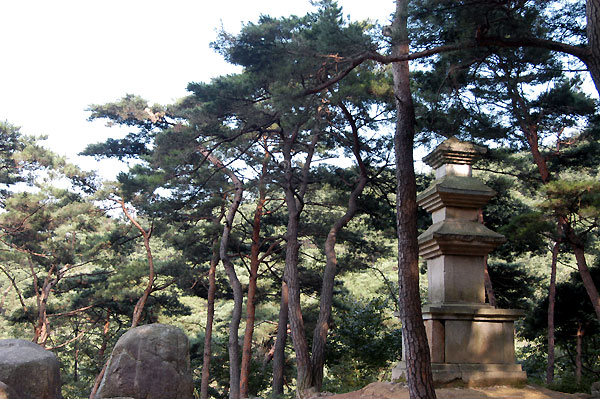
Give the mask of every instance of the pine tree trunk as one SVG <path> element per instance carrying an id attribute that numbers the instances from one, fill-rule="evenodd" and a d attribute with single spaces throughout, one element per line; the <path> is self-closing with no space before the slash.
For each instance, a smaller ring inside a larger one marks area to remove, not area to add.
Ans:
<path id="1" fill-rule="evenodd" d="M 242 311 L 243 295 L 241 284 L 236 274 L 234 266 L 227 253 L 230 234 L 233 222 L 233 217 L 241 200 L 241 189 L 236 189 L 235 197 L 228 213 L 222 239 L 220 246 L 220 256 L 233 291 L 234 301 L 229 330 L 228 348 L 230 367 L 230 382 L 229 399 L 238 399 L 240 391 L 240 367 L 238 334 Z"/>
<path id="2" fill-rule="evenodd" d="M 38 309 L 38 319 L 35 328 L 33 342 L 43 347 L 45 347 L 50 334 L 50 322 L 47 313 L 47 305 L 49 297 L 53 287 L 58 281 L 57 279 L 53 279 L 52 276 L 55 270 L 55 266 L 52 265 L 45 278 L 41 288 L 38 288 L 38 281 L 37 276 L 33 271 L 33 267 L 31 267 L 34 278 L 34 285 L 36 292 L 36 298 Z"/>
<path id="3" fill-rule="evenodd" d="M 352 191 L 349 199 L 346 213 L 334 223 L 329 232 L 325 244 L 326 265 L 323 273 L 322 284 L 320 295 L 320 309 L 317 324 L 314 331 L 312 349 L 312 361 L 313 385 L 317 391 L 321 391 L 323 379 L 324 356 L 332 308 L 333 298 L 333 290 L 337 266 L 337 261 L 335 247 L 336 240 L 338 232 L 354 217 L 358 210 L 357 200 L 364 189 L 368 180 L 366 168 L 360 155 L 360 144 L 359 140 L 358 129 L 351 115 L 345 106 L 341 103 L 341 108 L 352 127 L 353 137 L 353 152 L 357 161 L 360 174 L 356 186 Z"/>
<path id="4" fill-rule="evenodd" d="M 397 62 L 392 65 L 397 114 L 396 130 L 394 140 L 396 163 L 397 194 L 396 199 L 398 246 L 399 307 L 404 337 L 406 372 L 410 399 L 431 399 L 436 398 L 433 382 L 428 344 L 422 316 L 420 299 L 418 261 L 416 187 L 413 159 L 414 130 L 415 124 L 414 108 L 410 86 L 410 75 L 408 62 Z M 409 0 L 397 0 L 395 17 L 392 26 L 392 56 L 398 56 L 409 53 L 407 23 L 407 8 Z"/>
<path id="5" fill-rule="evenodd" d="M 103 329 L 102 342 L 101 346 L 97 354 L 97 357 L 100 365 L 103 361 L 104 355 L 107 348 L 108 342 L 108 334 L 110 330 L 110 320 L 111 314 L 110 310 L 107 310 L 107 312 L 105 322 Z"/>
<path id="6" fill-rule="evenodd" d="M 231 180 L 234 186 L 234 196 L 225 218 L 225 224 L 222 235 L 219 250 L 221 259 L 230 283 L 233 293 L 234 301 L 229 330 L 228 349 L 230 366 L 229 368 L 230 380 L 229 399 L 239 399 L 240 389 L 240 367 L 238 335 L 241 318 L 243 301 L 243 293 L 241 284 L 238 278 L 233 264 L 229 256 L 228 251 L 229 241 L 234 219 L 242 200 L 243 189 L 243 185 L 240 179 L 216 157 L 209 151 L 205 148 L 199 145 L 198 150 L 210 162 L 217 168 L 225 173 Z"/>
<path id="7" fill-rule="evenodd" d="M 589 70 L 597 91 L 600 95 L 600 0 L 586 0 L 586 6 L 587 34 L 589 55 L 585 63 Z"/>
<path id="8" fill-rule="evenodd" d="M 582 342 L 584 334 L 581 323 L 579 323 L 577 332 L 576 337 L 576 356 L 575 360 L 576 366 L 575 374 L 576 384 L 579 385 L 581 384 L 582 370 Z"/>
<path id="9" fill-rule="evenodd" d="M 560 244 L 558 239 L 553 246 L 552 254 L 551 271 L 549 291 L 548 318 L 548 335 L 547 339 L 548 343 L 548 361 L 546 375 L 546 384 L 552 384 L 554 379 L 555 348 L 555 323 L 554 323 L 556 291 L 556 272 L 558 255 Z"/>
<path id="10" fill-rule="evenodd" d="M 567 237 L 574 252 L 579 272 L 582 278 L 583 283 L 594 308 L 598 320 L 600 320 L 600 295 L 599 295 L 586 262 L 583 246 L 578 240 L 573 231 L 570 228 Z"/>
<path id="11" fill-rule="evenodd" d="M 288 315 L 292 340 L 293 341 L 296 356 L 297 376 L 297 383 L 296 387 L 298 397 L 302 398 L 306 390 L 311 387 L 311 365 L 305 333 L 300 301 L 300 291 L 298 271 L 298 254 L 300 245 L 298 241 L 298 234 L 299 214 L 296 209 L 294 193 L 287 190 L 286 197 L 289 218 L 287 226 L 286 241 L 286 255 L 284 275 L 284 280 L 288 287 L 288 301 L 289 313 Z"/>
<path id="12" fill-rule="evenodd" d="M 566 217 L 558 215 L 557 222 L 560 229 L 564 229 L 566 238 L 574 252 L 581 277 L 598 319 L 600 320 L 600 296 L 593 281 L 586 262 L 584 252 L 583 245 L 571 227 L 567 225 Z M 539 139 L 536 126 L 531 122 L 532 116 L 527 112 L 525 118 L 520 120 L 521 129 L 526 136 L 535 163 L 539 171 L 542 182 L 546 184 L 552 179 L 548 169 L 546 160 L 539 150 Z M 522 98 L 513 93 L 513 103 L 521 106 L 522 109 L 526 109 Z M 594 3 L 593 7 L 596 7 L 594 12 L 598 13 L 598 4 L 600 0 L 588 1 L 588 5 Z"/>
<path id="13" fill-rule="evenodd" d="M 103 366 L 101 370 L 94 380 L 94 384 L 90 394 L 89 399 L 96 399 L 96 394 L 106 370 L 108 364 L 108 360 L 104 361 L 103 358 L 107 347 L 108 341 L 108 336 L 110 324 L 110 320 L 111 312 L 107 310 L 107 315 L 104 326 L 103 331 L 103 339 L 102 344 L 97 356 L 100 361 L 103 362 Z"/>
<path id="14" fill-rule="evenodd" d="M 205 331 L 205 336 L 203 354 L 203 362 L 201 379 L 200 398 L 203 399 L 208 399 L 208 389 L 210 378 L 210 366 L 212 354 L 212 334 L 214 317 L 216 286 L 216 268 L 220 259 L 218 243 L 217 239 L 213 245 L 213 252 L 209 269 L 209 285 L 207 303 L 207 315 Z"/>
<path id="15" fill-rule="evenodd" d="M 284 375 L 285 353 L 285 349 L 287 337 L 289 304 L 288 306 L 288 288 L 286 283 L 282 281 L 280 308 L 275 346 L 273 357 L 273 372 L 272 393 L 275 398 L 283 395 Z"/>
<path id="16" fill-rule="evenodd" d="M 307 155 L 303 167 L 299 186 L 295 182 L 297 178 L 293 172 L 292 147 L 296 140 L 300 127 L 297 127 L 290 137 L 285 137 L 283 153 L 285 168 L 285 200 L 288 211 L 288 220 L 286 236 L 286 254 L 284 274 L 283 278 L 288 288 L 288 302 L 289 312 L 288 316 L 291 334 L 296 356 L 297 377 L 296 382 L 296 394 L 298 398 L 305 398 L 312 387 L 312 375 L 310 354 L 305 332 L 300 299 L 300 291 L 298 271 L 298 259 L 300 244 L 298 239 L 299 229 L 299 220 L 303 205 L 304 196 L 308 183 L 308 175 L 312 159 L 319 135 L 318 131 L 313 132 L 312 138 L 307 150 Z"/>
<path id="17" fill-rule="evenodd" d="M 120 204 L 124 214 L 137 229 L 141 234 L 143 238 L 148 262 L 149 271 L 148 284 L 142 295 L 136 304 L 133 311 L 131 328 L 135 328 L 138 324 L 140 320 L 147 300 L 153 288 L 154 278 L 155 276 L 153 260 L 150 244 L 150 239 L 151 229 L 147 231 L 136 221 L 128 211 L 125 205 L 125 201 L 123 199 L 115 201 Z"/>
<path id="18" fill-rule="evenodd" d="M 259 263 L 261 221 L 266 198 L 266 192 L 264 182 L 264 178 L 266 171 L 268 156 L 267 154 L 262 166 L 262 173 L 258 183 L 259 187 L 259 196 L 254 214 L 252 238 L 250 262 L 250 275 L 248 289 L 246 311 L 246 324 L 243 343 L 240 379 L 240 398 L 248 398 L 248 385 L 252 348 L 252 339 L 254 330 L 255 314 L 255 300 L 257 284 L 257 279 Z"/>
<path id="19" fill-rule="evenodd" d="M 75 351 L 74 355 L 73 374 L 73 378 L 75 382 L 78 382 L 79 380 L 79 345 L 78 341 L 75 341 Z M 75 329 L 74 335 L 75 337 L 79 334 L 79 330 L 77 326 Z"/>

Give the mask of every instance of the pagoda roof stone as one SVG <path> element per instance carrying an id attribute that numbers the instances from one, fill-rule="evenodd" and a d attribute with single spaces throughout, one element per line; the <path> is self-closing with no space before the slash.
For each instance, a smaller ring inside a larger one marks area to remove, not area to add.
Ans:
<path id="1" fill-rule="evenodd" d="M 433 168 L 436 169 L 445 164 L 463 164 L 472 165 L 475 160 L 479 158 L 487 152 L 486 148 L 470 142 L 461 141 L 455 137 L 451 137 L 440 144 L 429 154 L 423 158 L 424 162 Z"/>

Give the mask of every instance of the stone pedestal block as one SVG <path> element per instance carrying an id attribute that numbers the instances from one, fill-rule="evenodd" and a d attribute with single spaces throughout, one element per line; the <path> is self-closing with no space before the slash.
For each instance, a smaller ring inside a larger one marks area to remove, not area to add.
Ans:
<path id="1" fill-rule="evenodd" d="M 483 260 L 483 256 L 470 256 L 442 255 L 427 261 L 428 271 L 428 302 L 432 304 L 453 303 L 484 303 L 485 299 L 484 278 L 484 271 L 481 267 Z"/>
<path id="2" fill-rule="evenodd" d="M 524 385 L 527 381 L 526 373 L 522 370 L 520 365 L 516 364 L 454 364 L 432 363 L 432 370 L 434 377 L 434 383 L 436 387 L 455 386 L 477 387 L 499 385 Z M 404 381 L 406 378 L 406 364 L 400 361 L 392 371 L 392 381 Z"/>
<path id="3" fill-rule="evenodd" d="M 496 309 L 490 306 L 444 306 L 426 306 L 423 310 L 423 315 L 427 331 L 431 355 L 433 363 L 464 364 L 474 363 L 483 364 L 515 364 L 514 341 L 514 321 L 523 315 L 523 311 L 506 309 Z"/>

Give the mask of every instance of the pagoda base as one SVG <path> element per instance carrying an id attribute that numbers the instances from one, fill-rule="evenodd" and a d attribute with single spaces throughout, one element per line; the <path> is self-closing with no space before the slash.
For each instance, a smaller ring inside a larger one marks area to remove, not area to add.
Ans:
<path id="1" fill-rule="evenodd" d="M 519 386 L 525 384 L 527 381 L 526 371 L 523 371 L 520 364 L 478 364 L 466 363 L 462 364 L 432 363 L 432 372 L 434 384 L 436 388 L 450 386 L 460 386 L 475 387 L 501 385 Z M 399 362 L 392 370 L 392 381 L 406 381 L 406 366 L 405 362 Z"/>
<path id="2" fill-rule="evenodd" d="M 523 315 L 524 311 L 511 309 L 497 309 L 487 304 L 445 304 L 427 304 L 423 309 L 423 317 L 429 345 L 434 383 L 437 387 L 451 385 L 478 386 L 503 385 L 520 385 L 526 382 L 527 377 L 521 366 L 515 362 L 514 343 L 514 321 Z M 392 380 L 405 380 L 406 363 L 400 361 L 392 371 Z"/>
<path id="3" fill-rule="evenodd" d="M 497 309 L 485 304 L 433 304 L 423 307 L 423 317 L 428 339 L 432 363 L 447 364 L 515 364 L 514 343 L 514 320 L 523 315 L 523 311 L 508 309 Z"/>

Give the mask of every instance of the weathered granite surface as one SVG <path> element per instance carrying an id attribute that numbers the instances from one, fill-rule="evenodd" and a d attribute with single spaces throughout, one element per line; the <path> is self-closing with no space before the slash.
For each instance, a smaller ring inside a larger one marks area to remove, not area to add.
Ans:
<path id="1" fill-rule="evenodd" d="M 118 341 L 113 350 L 104 376 L 96 395 L 97 399 L 111 398 L 160 399 L 191 399 L 193 394 L 193 384 L 190 366 L 188 339 L 181 329 L 175 327 L 161 324 L 152 324 L 135 328 L 124 334 Z"/>
<path id="2" fill-rule="evenodd" d="M 5 389 L 8 398 L 16 397 L 22 399 L 56 399 L 61 398 L 60 385 L 60 365 L 55 355 L 40 346 L 29 341 L 17 339 L 0 340 L 0 381 L 11 388 Z"/>
<path id="3" fill-rule="evenodd" d="M 0 399 L 20 399 L 20 398 L 13 389 L 1 381 L 0 382 Z"/>

